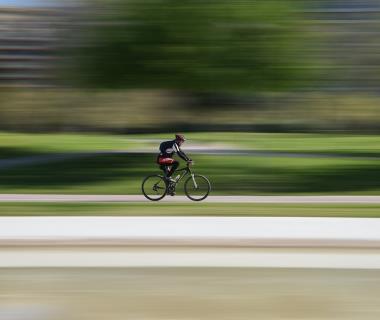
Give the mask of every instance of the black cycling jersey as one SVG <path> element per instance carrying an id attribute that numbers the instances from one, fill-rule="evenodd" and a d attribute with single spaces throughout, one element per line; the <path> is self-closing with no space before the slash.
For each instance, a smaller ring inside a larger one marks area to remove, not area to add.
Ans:
<path id="1" fill-rule="evenodd" d="M 165 157 L 172 158 L 174 154 L 175 153 L 176 153 L 185 161 L 190 161 L 190 160 L 185 153 L 181 150 L 179 146 L 176 142 L 176 140 L 172 140 L 170 141 L 166 141 L 161 143 L 160 146 L 160 156 Z"/>

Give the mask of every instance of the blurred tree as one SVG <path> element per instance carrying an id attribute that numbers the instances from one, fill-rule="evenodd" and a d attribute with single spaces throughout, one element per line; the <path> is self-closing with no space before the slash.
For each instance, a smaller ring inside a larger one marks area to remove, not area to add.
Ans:
<path id="1" fill-rule="evenodd" d="M 300 11 L 295 10 L 295 4 L 300 3 L 289 0 L 236 0 L 129 0 L 127 1 L 103 1 L 102 5 L 93 10 L 95 16 L 90 26 L 86 27 L 81 46 L 75 54 L 77 65 L 75 76 L 82 84 L 92 87 L 115 88 L 155 88 L 181 90 L 189 92 L 255 92 L 263 90 L 283 89 L 296 84 L 303 69 L 300 47 L 304 44 L 301 24 L 303 20 L 298 17 Z"/>

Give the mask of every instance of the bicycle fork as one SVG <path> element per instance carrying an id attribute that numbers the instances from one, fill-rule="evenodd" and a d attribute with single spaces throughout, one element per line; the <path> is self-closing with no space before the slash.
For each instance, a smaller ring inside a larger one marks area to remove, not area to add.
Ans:
<path id="1" fill-rule="evenodd" d="M 191 177 L 192 175 L 192 179 L 194 183 L 195 188 L 197 189 L 198 188 L 197 183 L 196 183 L 194 174 L 192 172 Z"/>

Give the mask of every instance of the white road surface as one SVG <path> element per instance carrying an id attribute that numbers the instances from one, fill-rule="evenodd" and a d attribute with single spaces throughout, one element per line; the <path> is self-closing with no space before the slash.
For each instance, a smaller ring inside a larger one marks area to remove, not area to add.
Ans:
<path id="1" fill-rule="evenodd" d="M 72 239 L 85 240 L 107 240 L 114 239 L 137 240 L 152 239 L 156 241 L 163 240 L 174 240 L 178 239 L 203 241 L 210 240 L 217 241 L 221 240 L 234 242 L 239 241 L 268 240 L 280 242 L 284 240 L 317 241 L 380 241 L 380 219 L 372 218 L 302 218 L 280 217 L 1 217 L 0 222 L 0 241 L 16 239 L 34 240 L 55 239 L 68 240 Z"/>
<path id="2" fill-rule="evenodd" d="M 271 218 L 245 217 L 239 218 L 217 217 L 34 217 L 0 218 L 0 267 L 197 267 L 250 267 L 293 268 L 369 269 L 380 269 L 380 219 L 324 218 Z"/>

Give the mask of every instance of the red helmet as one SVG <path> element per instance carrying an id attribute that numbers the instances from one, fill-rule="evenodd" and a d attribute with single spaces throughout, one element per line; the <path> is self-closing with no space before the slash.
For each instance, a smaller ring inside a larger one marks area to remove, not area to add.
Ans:
<path id="1" fill-rule="evenodd" d="M 175 136 L 175 140 L 183 142 L 187 140 L 185 138 L 184 135 L 180 134 L 176 134 Z"/>

